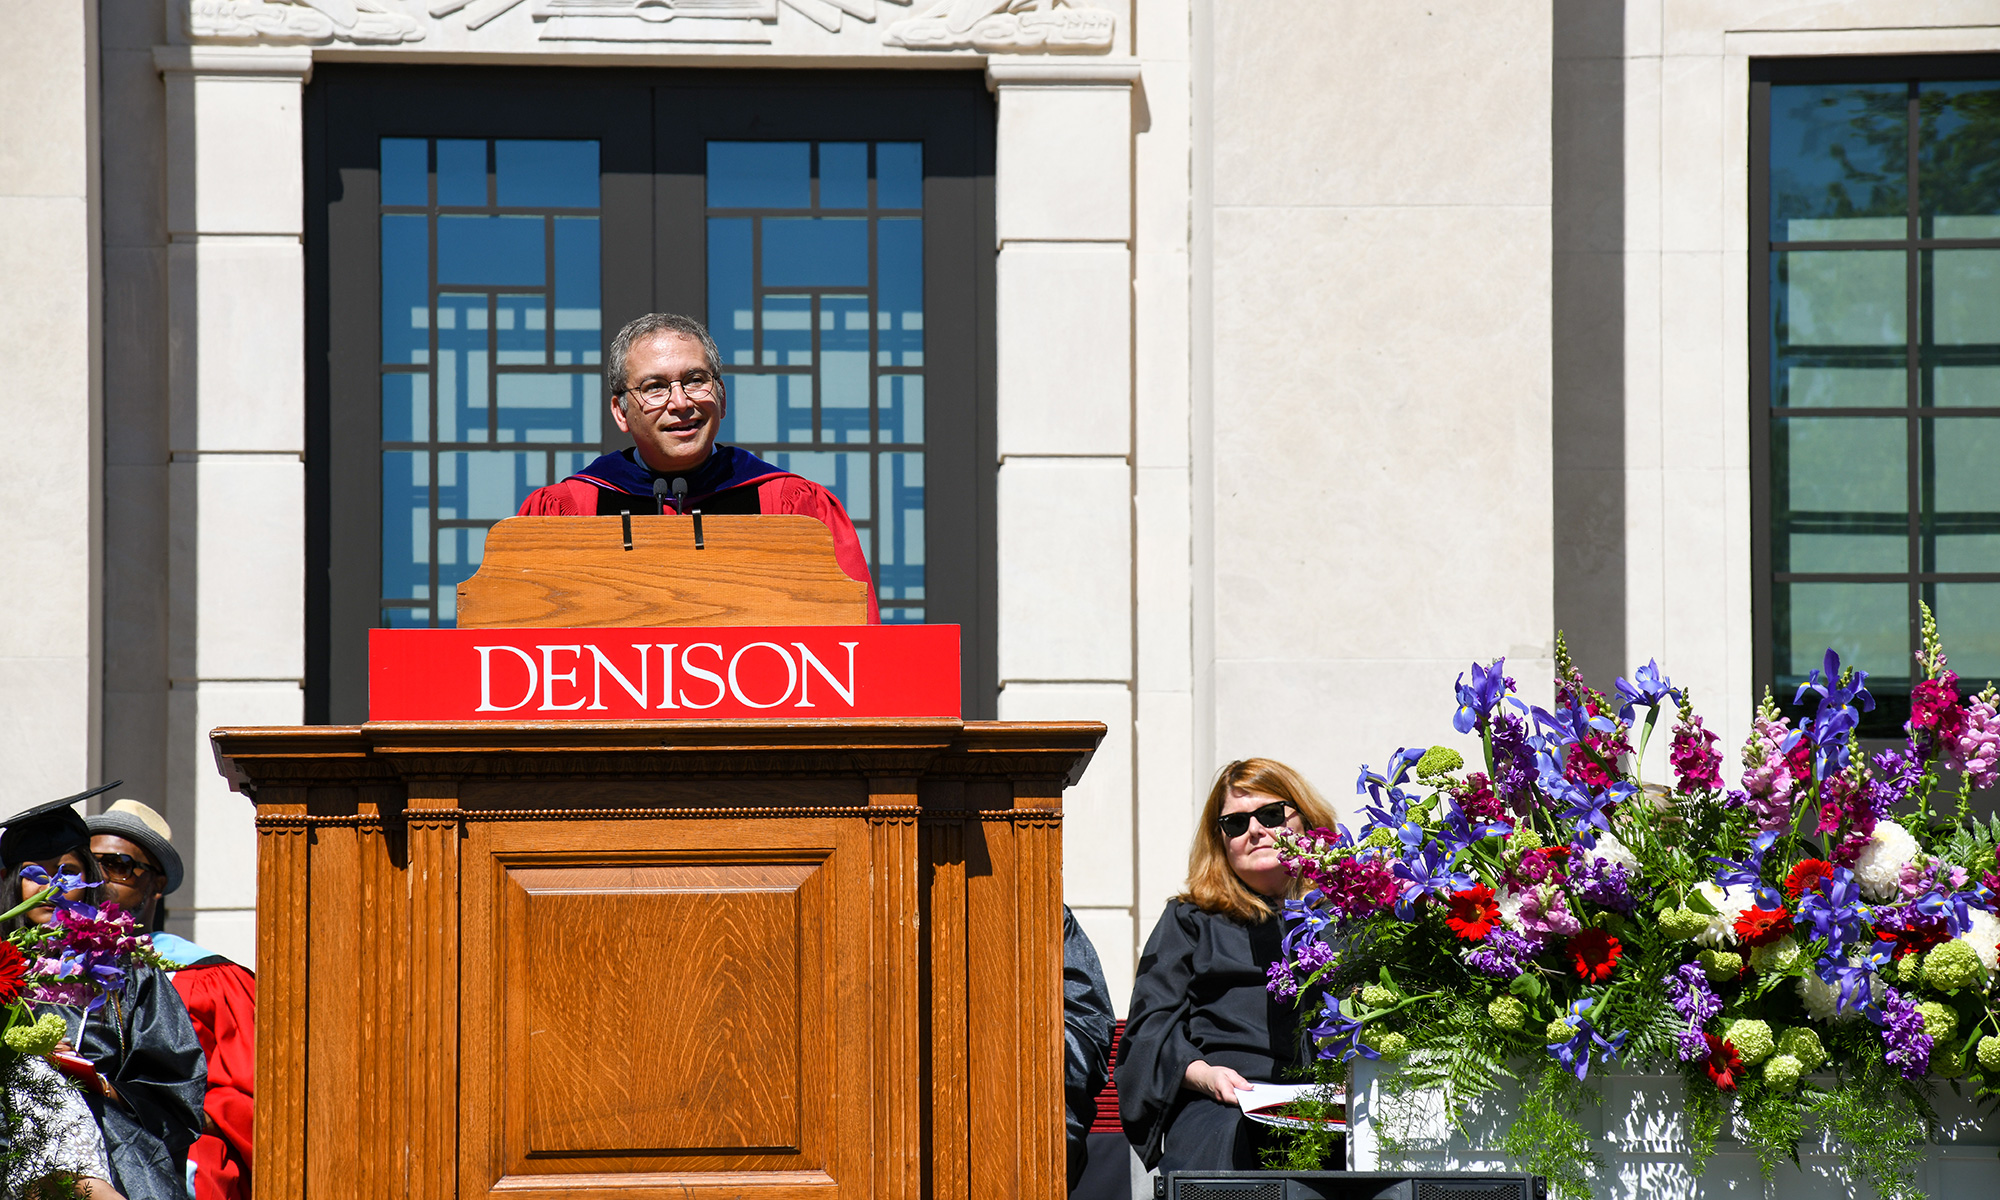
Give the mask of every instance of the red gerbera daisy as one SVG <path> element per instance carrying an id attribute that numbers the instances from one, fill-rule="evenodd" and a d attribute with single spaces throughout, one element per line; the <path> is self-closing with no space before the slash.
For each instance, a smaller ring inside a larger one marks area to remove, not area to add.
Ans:
<path id="1" fill-rule="evenodd" d="M 1450 912 L 1446 919 L 1447 926 L 1457 937 L 1470 941 L 1481 941 L 1500 920 L 1500 912 L 1491 887 L 1481 885 L 1473 888 L 1457 891 L 1448 898 Z"/>
<path id="2" fill-rule="evenodd" d="M 0 938 L 0 1005 L 10 1004 L 19 998 L 25 989 L 25 983 L 30 964 L 28 960 L 18 948 L 8 941 Z"/>
<path id="3" fill-rule="evenodd" d="M 1710 1051 L 1704 1065 L 1711 1080 L 1719 1090 L 1732 1091 L 1736 1089 L 1738 1076 L 1744 1067 L 1739 1053 L 1732 1043 L 1713 1033 L 1702 1033 Z"/>
<path id="4" fill-rule="evenodd" d="M 1831 863 L 1817 859 L 1807 859 L 1799 862 L 1793 867 L 1784 884 L 1784 891 L 1789 901 L 1796 905 L 1804 894 L 1815 891 L 1822 880 L 1830 878 L 1834 869 Z"/>
<path id="5" fill-rule="evenodd" d="M 1753 947 L 1766 945 L 1776 941 L 1791 931 L 1793 927 L 1789 913 L 1783 908 L 1772 909 L 1752 908 L 1742 913 L 1736 920 L 1734 928 L 1739 938 L 1745 945 Z"/>
<path id="6" fill-rule="evenodd" d="M 1622 954 L 1622 946 L 1617 938 L 1600 929 L 1590 928 L 1569 939 L 1568 948 L 1576 973 L 1584 983 L 1601 982 L 1611 977 Z"/>

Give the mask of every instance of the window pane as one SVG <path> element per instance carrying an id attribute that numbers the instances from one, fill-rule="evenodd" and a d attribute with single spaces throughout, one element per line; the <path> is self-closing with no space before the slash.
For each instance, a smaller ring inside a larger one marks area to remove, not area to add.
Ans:
<path id="1" fill-rule="evenodd" d="M 820 195 L 819 208 L 864 208 L 868 206 L 867 143 L 820 143 L 819 148 Z"/>
<path id="2" fill-rule="evenodd" d="M 735 365 L 755 363 L 752 246 L 753 220 L 748 218 L 713 218 L 707 224 L 709 329 L 724 363 Z"/>
<path id="3" fill-rule="evenodd" d="M 811 207 L 810 142 L 720 142 L 708 143 L 707 205 L 713 208 L 773 207 L 804 208 Z"/>
<path id="4" fill-rule="evenodd" d="M 598 218 L 557 217 L 553 222 L 555 265 L 554 294 L 554 348 L 556 364 L 599 364 L 603 342 L 600 306 L 600 234 Z"/>
<path id="5" fill-rule="evenodd" d="M 879 456 L 879 530 L 874 567 L 879 601 L 923 599 L 924 595 L 924 522 L 923 455 L 919 453 L 887 453 Z"/>
<path id="6" fill-rule="evenodd" d="M 1774 255 L 1780 340 L 1787 347 L 1902 347 L 1906 338 L 1905 255 L 1900 251 L 1795 251 Z"/>
<path id="7" fill-rule="evenodd" d="M 598 142 L 593 141 L 519 140 L 500 139 L 495 144 L 497 203 L 509 207 L 596 207 L 599 202 Z"/>
<path id="8" fill-rule="evenodd" d="M 429 343 L 429 286 L 428 219 L 420 215 L 384 215 L 381 220 L 381 301 L 383 361 L 393 363 L 427 363 Z"/>
<path id="9" fill-rule="evenodd" d="M 424 442 L 429 440 L 430 399 L 428 373 L 409 374 L 389 373 L 382 376 L 382 416 L 381 439 L 386 442 Z"/>
<path id="10" fill-rule="evenodd" d="M 921 443 L 924 439 L 923 377 L 919 375 L 883 374 L 878 378 L 878 420 L 879 440 L 886 443 Z"/>
<path id="11" fill-rule="evenodd" d="M 1946 572 L 2000 572 L 2000 468 L 2000 419 L 1953 418 L 1926 421 L 1924 499 L 1925 569 Z"/>
<path id="12" fill-rule="evenodd" d="M 438 204 L 445 206 L 485 207 L 488 202 L 487 175 L 487 145 L 486 140 L 441 139 L 436 144 L 437 166 Z"/>
<path id="13" fill-rule="evenodd" d="M 382 594 L 387 599 L 428 599 L 430 543 L 429 454 L 421 451 L 391 451 L 383 453 L 381 470 L 383 520 L 381 550 Z"/>
<path id="14" fill-rule="evenodd" d="M 1889 683 L 1910 678 L 1909 591 L 1903 583 L 1781 583 L 1773 586 L 1778 631 L 1776 674 L 1780 687 L 1793 687 L 1822 662 L 1825 650 L 1830 647 L 1839 653 L 1843 662 L 1869 671 L 1872 678 Z"/>
<path id="15" fill-rule="evenodd" d="M 437 310 L 439 356 L 436 368 L 439 406 L 436 437 L 439 442 L 486 442 L 490 364 L 488 337 L 489 314 L 485 295 L 440 295 Z"/>
<path id="16" fill-rule="evenodd" d="M 1979 583 L 1939 583 L 1934 586 L 1934 612 L 1943 633 L 1951 667 L 1976 690 L 1989 680 L 2000 680 L 2000 585 Z"/>
<path id="17" fill-rule="evenodd" d="M 1907 426 L 1900 418 L 1780 418 L 1772 421 L 1773 467 L 1774 569 L 1791 572 L 1908 571 Z"/>
<path id="18" fill-rule="evenodd" d="M 1906 236 L 1907 85 L 1893 84 L 1773 85 L 1770 92 L 1770 131 L 1771 237 L 1775 242 L 1900 238 Z"/>
<path id="19" fill-rule="evenodd" d="M 445 216 L 438 218 L 438 282 L 446 284 L 502 286 L 542 286 L 545 276 L 544 220 L 539 217 L 513 216 Z"/>
<path id="20" fill-rule="evenodd" d="M 763 220 L 763 281 L 766 286 L 843 287 L 866 288 L 868 284 L 868 222 L 861 219 L 839 218 L 796 219 L 778 218 Z"/>
<path id="21" fill-rule="evenodd" d="M 429 147 L 427 139 L 383 138 L 380 144 L 380 202 L 385 205 L 428 206 L 428 161 Z"/>
<path id="22" fill-rule="evenodd" d="M 922 143 L 884 143 L 876 144 L 877 168 L 877 206 L 883 208 L 919 209 L 922 205 Z"/>
<path id="23" fill-rule="evenodd" d="M 1920 88 L 1919 204 L 1926 236 L 1945 238 L 2000 238 L 2000 81 L 1925 83 Z"/>

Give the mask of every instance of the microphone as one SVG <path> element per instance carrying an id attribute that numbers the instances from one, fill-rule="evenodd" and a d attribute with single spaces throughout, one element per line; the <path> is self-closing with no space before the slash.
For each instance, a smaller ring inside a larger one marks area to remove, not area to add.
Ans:
<path id="1" fill-rule="evenodd" d="M 685 512 L 686 500 L 688 485 L 685 478 L 676 476 L 672 481 L 672 488 L 677 512 Z"/>
<path id="2" fill-rule="evenodd" d="M 668 480 L 664 478 L 655 478 L 652 483 L 652 489 L 660 514 L 664 515 L 668 510 L 667 504 Z"/>

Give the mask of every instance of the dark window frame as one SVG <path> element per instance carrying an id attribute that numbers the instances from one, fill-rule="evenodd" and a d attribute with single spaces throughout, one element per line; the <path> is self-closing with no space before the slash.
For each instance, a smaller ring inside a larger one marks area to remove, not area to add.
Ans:
<path id="1" fill-rule="evenodd" d="M 307 485 L 306 721 L 353 723 L 366 715 L 366 631 L 380 622 L 380 419 L 335 421 L 335 398 L 369 394 L 371 415 L 380 401 L 378 144 L 381 137 L 596 137 L 601 144 L 603 337 L 645 311 L 676 311 L 707 319 L 705 151 L 709 140 L 920 141 L 924 143 L 926 451 L 926 609 L 930 620 L 962 626 L 963 709 L 968 719 L 991 718 L 997 709 L 997 380 L 994 311 L 997 250 L 994 193 L 996 127 L 992 97 L 975 71 L 690 70 L 560 67 L 525 69 L 327 64 L 317 70 L 305 93 Z M 605 448 L 630 444 L 606 419 Z"/>
<path id="2" fill-rule="evenodd" d="M 1750 427 L 1753 703 L 1770 687 L 1780 708 L 1793 712 L 1791 688 L 1775 689 L 1775 583 L 1816 580 L 1812 573 L 1775 572 L 1773 543 L 1772 382 L 1773 297 L 1771 279 L 1773 254 L 1796 250 L 1915 250 L 1906 257 L 1904 366 L 1913 379 L 1905 388 L 1920 388 L 1923 290 L 1918 274 L 1925 249 L 1991 246 L 1991 240 L 1917 238 L 1919 137 L 1915 83 L 2000 79 L 2000 54 L 1751 60 L 1750 69 L 1748 220 Z M 1771 223 L 1770 108 L 1772 84 L 1906 83 L 1912 85 L 1906 164 L 1908 226 L 1904 238 L 1891 241 L 1775 242 Z M 1924 418 L 1937 413 L 1955 417 L 2000 416 L 2000 407 L 1952 407 L 1944 410 L 1908 404 L 1898 408 L 1843 408 L 1831 411 L 1848 417 L 1901 417 L 1908 422 L 1906 478 L 1908 536 L 1914 545 L 1920 537 Z M 1871 737 L 1898 737 L 1909 715 L 1909 697 L 1903 690 L 1874 690 L 1878 707 L 1864 718 L 1861 733 Z M 1883 574 L 1881 582 L 1908 582 L 1908 649 L 1913 655 L 1921 644 L 1916 601 L 1938 573 L 1919 570 Z M 1975 574 L 1950 572 L 1951 581 L 2000 582 L 2000 572 Z M 1866 573 L 1839 573 L 1843 581 Z"/>

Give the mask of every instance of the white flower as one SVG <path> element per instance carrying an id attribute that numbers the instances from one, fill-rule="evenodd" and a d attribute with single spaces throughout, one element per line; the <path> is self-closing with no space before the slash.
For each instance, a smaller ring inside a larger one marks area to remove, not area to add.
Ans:
<path id="1" fill-rule="evenodd" d="M 1901 895 L 1900 882 L 1902 868 L 1919 854 L 1919 846 L 1907 829 L 1892 820 L 1877 824 L 1869 843 L 1861 849 L 1854 867 L 1854 873 L 1864 898 L 1878 902 L 1896 899 Z"/>
<path id="2" fill-rule="evenodd" d="M 1708 928 L 1696 936 L 1696 940 L 1705 946 L 1722 947 L 1735 944 L 1736 939 L 1734 928 L 1737 918 L 1754 905 L 1755 899 L 1753 891 L 1746 887 L 1723 888 L 1711 882 L 1704 882 L 1696 889 L 1719 914 L 1709 918 Z"/>
<path id="3" fill-rule="evenodd" d="M 1798 993 L 1810 1016 L 1817 1021 L 1837 1020 L 1843 1022 L 1853 1021 L 1861 1015 L 1857 1005 L 1837 1014 L 1838 989 L 1822 980 L 1816 972 L 1809 970 L 1799 978 L 1797 986 Z M 1871 973 L 1868 978 L 1874 999 L 1878 1002 L 1884 997 L 1884 986 L 1879 975 Z M 1856 962 L 1858 958 L 1850 957 L 1850 962 Z"/>
<path id="4" fill-rule="evenodd" d="M 1520 914 L 1524 899 L 1524 894 L 1503 886 L 1496 894 L 1495 901 L 1498 908 L 1504 925 L 1512 931 L 1521 931 Z"/>
<path id="5" fill-rule="evenodd" d="M 1583 852 L 1583 857 L 1600 859 L 1609 864 L 1621 866 L 1636 876 L 1639 870 L 1639 863 L 1632 851 L 1613 835 L 1608 833 L 1599 833 L 1594 848 Z"/>
<path id="6" fill-rule="evenodd" d="M 1990 977 L 2000 968 L 2000 920 L 1990 912 L 1982 908 L 1973 910 L 1970 928 L 1960 939 L 1968 943 L 1978 954 Z"/>

